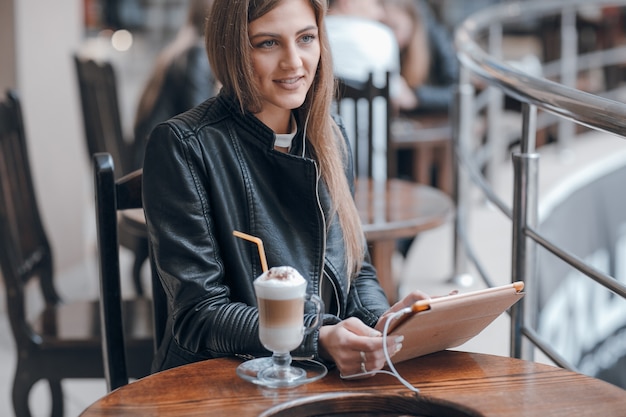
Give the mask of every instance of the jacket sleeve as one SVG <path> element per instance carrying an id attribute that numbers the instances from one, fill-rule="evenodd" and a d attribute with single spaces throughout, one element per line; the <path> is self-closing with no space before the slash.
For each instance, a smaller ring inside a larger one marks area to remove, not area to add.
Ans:
<path id="1" fill-rule="evenodd" d="M 184 351 L 201 358 L 219 357 L 239 353 L 257 355 L 266 351 L 258 341 L 258 310 L 241 302 L 232 302 L 221 255 L 229 248 L 219 248 L 217 232 L 212 216 L 212 206 L 203 177 L 207 169 L 203 166 L 200 147 L 196 137 L 187 133 L 182 136 L 173 123 L 157 125 L 150 138 L 146 151 L 143 174 L 143 199 L 154 265 L 167 295 L 170 309 L 173 341 Z"/>

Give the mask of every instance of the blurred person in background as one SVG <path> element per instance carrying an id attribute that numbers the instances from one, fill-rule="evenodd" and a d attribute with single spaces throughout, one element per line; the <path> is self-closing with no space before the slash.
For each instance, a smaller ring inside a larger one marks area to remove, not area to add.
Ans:
<path id="1" fill-rule="evenodd" d="M 397 76 L 400 72 L 399 49 L 393 33 L 382 21 L 385 13 L 381 0 L 329 0 L 329 6 L 326 24 L 333 61 L 333 69 L 336 76 L 345 80 L 364 82 L 368 79 L 369 73 L 373 73 L 375 85 L 380 86 L 384 83 L 386 72 L 391 72 L 392 78 Z M 395 96 L 397 88 L 390 93 Z"/>
<path id="2" fill-rule="evenodd" d="M 456 56 L 456 52 L 446 27 L 439 22 L 429 4 L 423 0 L 385 0 L 383 4 L 385 11 L 383 22 L 391 28 L 396 38 L 400 52 L 400 74 L 413 94 L 399 103 L 399 111 L 412 113 L 435 112 L 448 112 L 452 104 L 454 95 L 454 87 L 458 80 L 459 66 Z"/>
<path id="3" fill-rule="evenodd" d="M 333 61 L 333 70 L 336 77 L 353 84 L 365 83 L 372 72 L 374 85 L 382 88 L 386 81 L 386 74 L 390 73 L 389 84 L 389 94 L 394 110 L 400 107 L 409 105 L 413 101 L 412 93 L 400 75 L 400 54 L 397 42 L 392 31 L 387 25 L 382 23 L 385 17 L 385 11 L 382 0 L 330 0 L 326 24 Z M 382 178 L 387 174 L 383 164 L 386 159 L 386 134 L 387 112 L 382 103 L 376 102 L 374 108 L 373 135 L 374 149 L 373 178 Z M 350 103 L 342 103 L 342 116 L 347 126 L 354 126 L 351 116 Z M 353 141 L 358 140 L 356 132 L 348 132 Z M 364 161 L 367 155 L 360 153 L 354 157 Z M 367 123 L 366 117 L 359 117 L 359 123 Z M 367 149 L 366 147 L 352 145 L 356 148 Z M 367 175 L 360 171 L 357 175 Z M 361 168 L 367 164 L 361 163 Z M 367 113 L 359 110 L 360 114 Z"/>
<path id="4" fill-rule="evenodd" d="M 134 128 L 134 134 L 136 147 L 134 160 L 137 169 L 143 165 L 144 150 L 147 139 L 152 129 L 158 124 L 199 104 L 217 93 L 217 86 L 207 58 L 204 43 L 204 29 L 207 16 L 214 0 L 189 0 L 186 23 L 182 26 L 174 40 L 161 52 L 157 58 L 155 66 L 141 94 L 135 117 Z"/>

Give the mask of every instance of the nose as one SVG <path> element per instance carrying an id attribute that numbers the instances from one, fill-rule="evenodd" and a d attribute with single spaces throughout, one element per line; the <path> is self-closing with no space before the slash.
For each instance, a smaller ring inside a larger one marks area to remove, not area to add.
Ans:
<path id="1" fill-rule="evenodd" d="M 296 44 L 289 44 L 285 49 L 280 64 L 283 69 L 288 69 L 299 68 L 302 64 L 302 60 L 299 49 Z"/>

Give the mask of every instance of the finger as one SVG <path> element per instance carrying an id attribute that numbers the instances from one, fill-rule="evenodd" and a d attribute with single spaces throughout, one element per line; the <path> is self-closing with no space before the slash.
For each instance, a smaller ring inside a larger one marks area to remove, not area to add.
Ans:
<path id="1" fill-rule="evenodd" d="M 373 339 L 369 339 L 370 341 L 367 346 L 358 351 L 352 350 L 350 359 L 346 359 L 346 365 L 354 367 L 358 364 L 364 363 L 369 371 L 374 371 L 382 369 L 387 364 L 387 358 L 383 344 L 383 338 L 377 338 Z M 402 349 L 402 343 L 404 339 L 404 336 L 386 338 L 387 353 L 391 358 Z"/>
<path id="2" fill-rule="evenodd" d="M 432 298 L 439 298 L 448 296 L 455 295 L 459 293 L 459 291 L 455 289 L 456 290 L 451 290 L 448 294 L 444 295 L 433 296 Z"/>
<path id="3" fill-rule="evenodd" d="M 381 344 L 375 349 L 367 351 L 363 351 L 364 355 L 361 355 L 361 360 L 363 356 L 365 356 L 368 367 L 372 367 L 378 369 L 382 368 L 386 363 L 387 360 L 381 339 Z M 386 338 L 387 352 L 391 358 L 402 349 L 404 338 L 403 334 L 398 336 Z"/>
<path id="4" fill-rule="evenodd" d="M 403 347 L 404 335 L 399 335 L 401 336 L 392 337 L 388 338 L 387 343 L 387 349 L 390 356 L 391 357 L 392 357 L 399 352 L 402 348 Z"/>
<path id="5" fill-rule="evenodd" d="M 411 306 L 414 303 L 420 300 L 429 299 L 432 297 L 428 294 L 419 290 L 414 290 L 406 296 L 404 298 L 402 301 L 405 307 Z"/>
<path id="6" fill-rule="evenodd" d="M 366 325 L 360 320 L 356 318 L 352 317 L 347 319 L 342 322 L 344 327 L 344 328 L 357 335 L 360 336 L 377 337 L 382 335 L 381 333 L 374 329 Z"/>
<path id="7" fill-rule="evenodd" d="M 428 294 L 418 290 L 415 290 L 410 293 L 406 295 L 403 299 L 393 305 L 387 312 L 396 312 L 411 306 L 416 302 L 420 300 L 432 298 Z"/>

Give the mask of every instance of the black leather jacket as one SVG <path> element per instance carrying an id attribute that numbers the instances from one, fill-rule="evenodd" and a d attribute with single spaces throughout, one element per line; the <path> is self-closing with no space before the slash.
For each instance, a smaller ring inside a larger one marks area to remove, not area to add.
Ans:
<path id="1" fill-rule="evenodd" d="M 165 337 L 154 361 L 155 371 L 203 359 L 230 355 L 265 356 L 269 354 L 258 341 L 258 315 L 252 282 L 262 271 L 257 245 L 233 236 L 233 231 L 237 230 L 262 238 L 269 266 L 288 265 L 295 267 L 308 281 L 308 292 L 322 295 L 327 303 L 324 324 L 333 324 L 350 316 L 356 316 L 371 327 L 389 306 L 367 256 L 360 273 L 349 284 L 344 265 L 344 243 L 337 219 L 329 217 L 330 199 L 325 185 L 320 179 L 317 164 L 302 130 L 303 121 L 296 115 L 299 128 L 289 155 L 274 150 L 274 133 L 250 113 L 242 114 L 237 103 L 222 94 L 156 127 L 150 137 L 146 151 L 143 175 L 143 199 L 150 240 L 152 261 L 167 294 L 170 312 Z M 293 356 L 318 358 L 317 331 L 308 335 Z M 346 175 L 353 186 L 352 162 L 349 154 L 346 158 Z M 313 314 L 306 314 L 305 324 L 313 319 Z"/>

